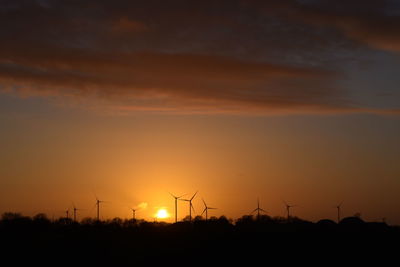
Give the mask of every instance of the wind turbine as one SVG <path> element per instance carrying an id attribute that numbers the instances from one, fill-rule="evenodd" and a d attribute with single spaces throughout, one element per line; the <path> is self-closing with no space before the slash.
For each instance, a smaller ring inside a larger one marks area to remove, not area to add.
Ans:
<path id="1" fill-rule="evenodd" d="M 261 208 L 260 207 L 259 202 L 259 198 L 257 198 L 257 208 L 252 211 L 251 213 L 253 213 L 257 211 L 257 220 L 259 220 L 260 215 L 260 211 L 264 212 L 265 213 L 267 212 Z"/>
<path id="2" fill-rule="evenodd" d="M 290 218 L 290 208 L 298 206 L 296 205 L 289 205 L 287 202 L 283 201 L 286 207 L 287 213 L 287 220 L 291 219 Z"/>
<path id="3" fill-rule="evenodd" d="M 136 209 L 129 207 L 130 210 L 131 208 L 132 214 L 133 217 L 131 218 L 134 220 L 136 220 L 136 218 L 135 214 L 137 209 Z"/>
<path id="4" fill-rule="evenodd" d="M 208 219 L 208 210 L 215 209 L 216 209 L 218 208 L 208 207 L 205 201 L 204 200 L 203 198 L 202 200 L 203 202 L 205 207 L 201 215 L 203 215 L 205 211 L 206 215 L 206 222 Z"/>
<path id="5" fill-rule="evenodd" d="M 341 217 L 341 207 L 343 203 L 342 201 L 340 204 L 336 206 L 337 212 L 337 220 L 339 224 Z"/>
<path id="6" fill-rule="evenodd" d="M 179 199 L 185 195 L 187 194 L 185 194 L 180 196 L 176 196 L 169 192 L 169 193 L 175 200 L 175 223 L 177 223 L 177 214 L 178 210 L 177 212 L 178 207 L 177 202 Z"/>
<path id="7" fill-rule="evenodd" d="M 96 204 L 95 204 L 97 207 L 97 221 L 100 221 L 100 203 L 103 203 L 107 201 L 105 201 L 99 200 L 95 194 L 96 202 Z"/>
<path id="8" fill-rule="evenodd" d="M 189 219 L 191 222 L 192 218 L 192 208 L 194 212 L 195 211 L 193 206 L 192 201 L 198 192 L 197 190 L 196 193 L 191 197 L 193 198 L 187 199 L 180 199 L 178 200 L 185 201 L 189 202 L 190 206 L 189 204 Z"/>
<path id="9" fill-rule="evenodd" d="M 69 217 L 69 208 L 65 211 L 66 214 L 66 218 L 68 221 Z"/>
<path id="10" fill-rule="evenodd" d="M 72 202 L 73 206 L 73 210 L 74 214 L 73 213 L 74 218 L 74 222 L 76 222 L 77 212 L 79 210 L 83 210 L 81 209 L 76 208 L 75 204 L 73 203 Z"/>

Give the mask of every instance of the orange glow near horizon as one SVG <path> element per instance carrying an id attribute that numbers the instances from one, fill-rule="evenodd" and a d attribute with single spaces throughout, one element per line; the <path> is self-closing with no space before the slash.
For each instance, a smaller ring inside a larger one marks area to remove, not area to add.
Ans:
<path id="1" fill-rule="evenodd" d="M 156 218 L 159 219 L 166 219 L 170 217 L 170 215 L 167 210 L 168 209 L 162 208 L 160 208 L 155 215 Z"/>
<path id="2" fill-rule="evenodd" d="M 169 192 L 177 196 L 185 194 L 187 198 L 199 191 L 193 202 L 194 210 L 192 217 L 199 215 L 204 208 L 202 199 L 217 209 L 211 214 L 218 217 L 222 215 L 234 219 L 247 215 L 256 208 L 258 196 L 262 207 L 271 216 L 285 216 L 286 212 L 281 199 L 298 206 L 292 210 L 294 216 L 314 221 L 324 218 L 336 219 L 334 206 L 343 201 L 343 216 L 351 216 L 360 211 L 364 219 L 377 221 L 384 217 L 390 222 L 400 222 L 397 211 L 399 181 L 396 146 L 388 146 L 390 139 L 393 144 L 398 137 L 395 133 L 373 146 L 374 135 L 352 125 L 351 121 L 346 122 L 332 118 L 329 125 L 324 118 L 235 118 L 178 116 L 170 117 L 153 115 L 142 118 L 92 118 L 66 121 L 40 120 L 33 122 L 18 117 L 19 124 L 8 125 L 11 132 L 3 131 L 1 162 L 7 163 L 0 168 L 0 212 L 19 212 L 31 216 L 41 212 L 56 218 L 64 216 L 65 210 L 75 204 L 78 209 L 78 220 L 88 217 L 96 218 L 94 191 L 100 200 L 109 201 L 101 204 L 100 219 L 119 218 L 132 218 L 130 207 L 137 209 L 136 219 L 153 220 L 159 208 L 165 208 L 171 217 L 162 219 L 172 223 L 175 219 L 175 203 Z M 189 215 L 189 204 L 178 200 L 178 221 Z M 29 133 L 29 139 L 20 137 L 16 133 Z M 378 179 L 383 173 L 385 178 L 384 184 Z M 344 130 L 348 136 L 359 136 L 352 139 L 343 135 Z"/>

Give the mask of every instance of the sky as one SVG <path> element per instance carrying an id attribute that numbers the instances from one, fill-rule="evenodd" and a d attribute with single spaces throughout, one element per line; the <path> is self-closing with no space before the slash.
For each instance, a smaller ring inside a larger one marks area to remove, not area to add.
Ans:
<path id="1" fill-rule="evenodd" d="M 56 217 L 63 216 L 73 203 L 80 209 L 79 218 L 95 216 L 95 196 L 106 201 L 101 208 L 101 218 L 131 218 L 129 207 L 140 207 L 136 216 L 151 221 L 159 209 L 164 208 L 174 217 L 174 200 L 169 193 L 189 197 L 199 191 L 194 201 L 195 215 L 200 214 L 204 208 L 202 199 L 215 208 L 209 215 L 237 218 L 255 209 L 259 197 L 262 208 L 271 216 L 286 216 L 283 201 L 297 205 L 292 214 L 311 221 L 336 218 L 335 206 L 342 202 L 343 217 L 360 213 L 363 219 L 400 224 L 400 30 L 400 2 L 392 0 L 270 0 L 172 1 L 84 0 L 1 0 L 0 5 L 0 163 L 0 212 L 13 211 L 32 216 L 40 212 Z M 189 207 L 186 202 L 179 202 L 178 219 L 187 216 Z"/>

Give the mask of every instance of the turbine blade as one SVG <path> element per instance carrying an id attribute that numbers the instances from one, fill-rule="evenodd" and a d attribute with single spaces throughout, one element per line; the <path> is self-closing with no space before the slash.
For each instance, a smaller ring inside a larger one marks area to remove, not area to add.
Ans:
<path id="1" fill-rule="evenodd" d="M 190 200 L 193 200 L 196 195 L 197 195 L 198 191 L 196 191 L 196 192 L 192 197 Z"/>
<path id="2" fill-rule="evenodd" d="M 255 213 L 254 212 L 258 211 L 258 208 L 254 209 L 251 213 Z"/>
<path id="3" fill-rule="evenodd" d="M 195 212 L 194 205 L 193 207 L 192 203 L 190 203 L 190 206 L 193 211 L 194 212 Z"/>
<path id="4" fill-rule="evenodd" d="M 95 192 L 93 190 L 93 194 L 96 200 L 98 200 L 98 198 Z"/>
<path id="5" fill-rule="evenodd" d="M 205 208 L 201 214 L 201 216 L 206 212 L 207 208 Z"/>
<path id="6" fill-rule="evenodd" d="M 202 197 L 202 201 L 203 201 L 205 207 L 207 207 L 206 203 Z"/>
<path id="7" fill-rule="evenodd" d="M 177 198 L 176 196 L 169 192 L 168 192 L 172 197 Z"/>

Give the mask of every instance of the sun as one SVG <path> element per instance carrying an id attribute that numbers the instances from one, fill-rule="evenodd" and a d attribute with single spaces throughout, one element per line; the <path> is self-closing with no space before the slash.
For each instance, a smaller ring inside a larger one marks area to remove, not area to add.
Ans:
<path id="1" fill-rule="evenodd" d="M 156 216 L 156 218 L 160 219 L 164 219 L 170 217 L 169 213 L 168 212 L 165 208 L 162 208 L 158 210 L 155 216 Z"/>

